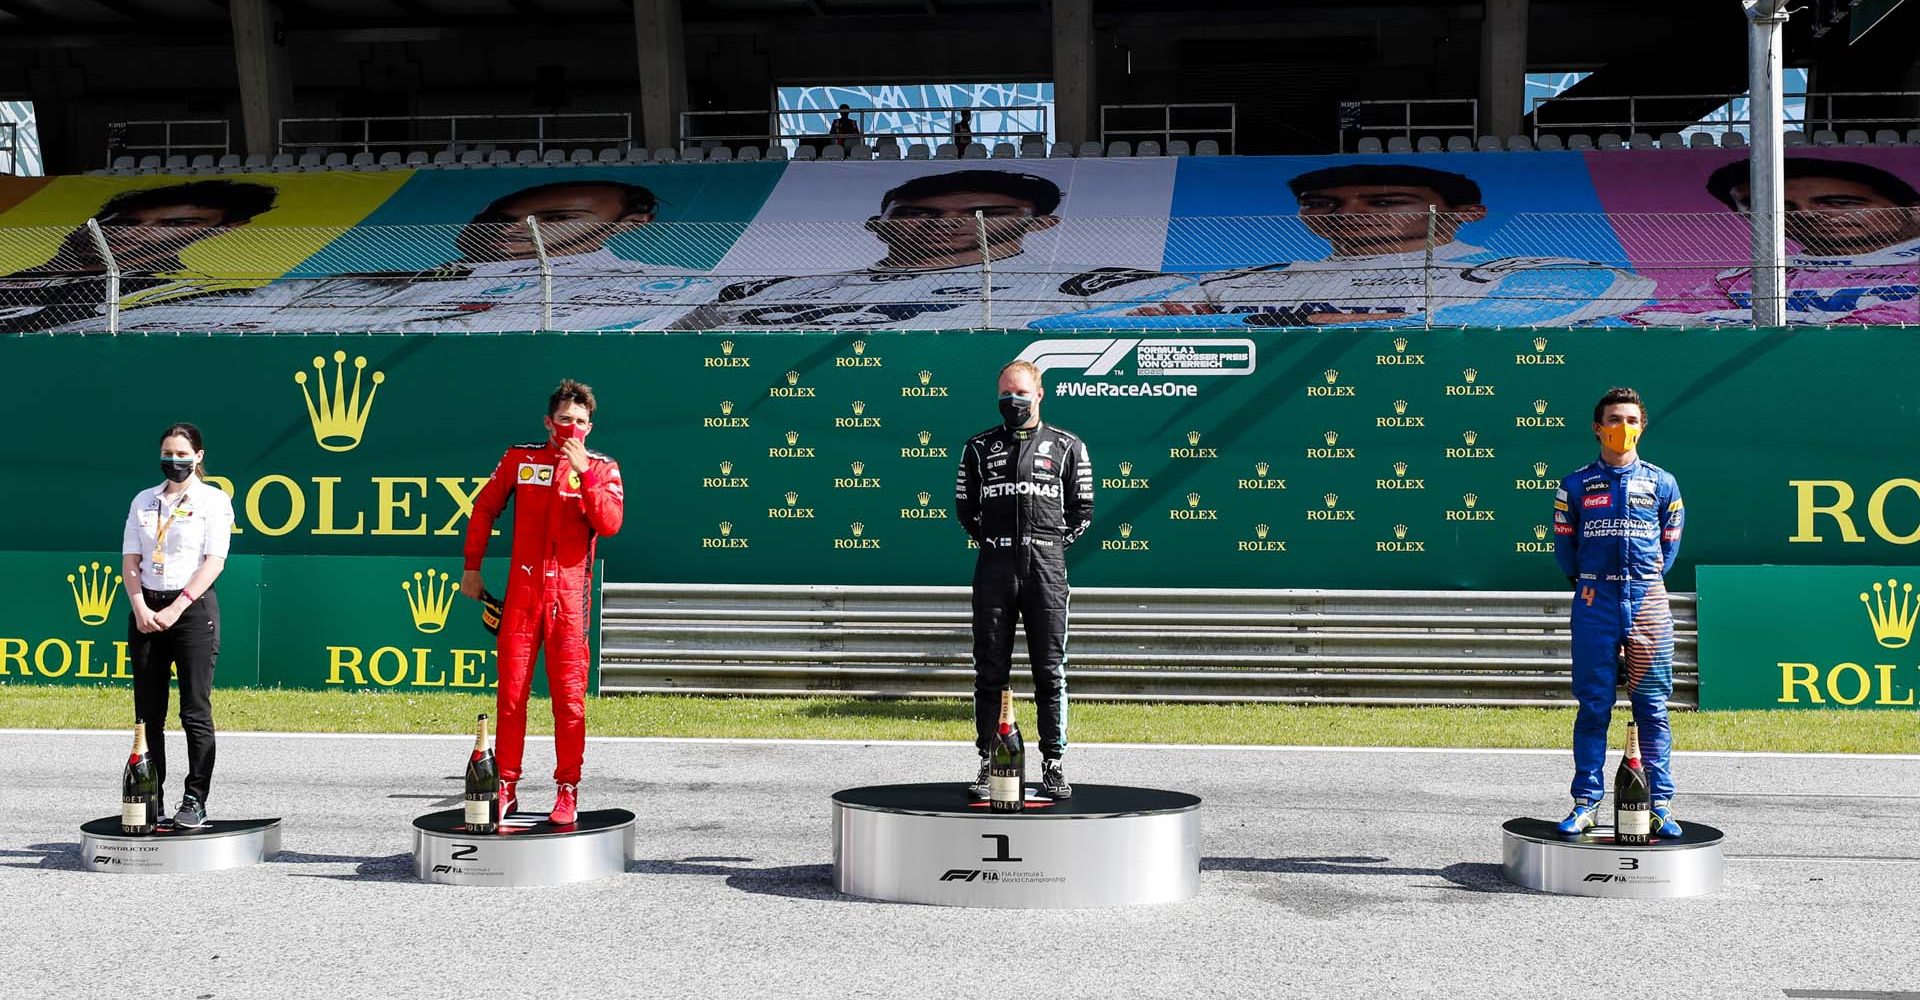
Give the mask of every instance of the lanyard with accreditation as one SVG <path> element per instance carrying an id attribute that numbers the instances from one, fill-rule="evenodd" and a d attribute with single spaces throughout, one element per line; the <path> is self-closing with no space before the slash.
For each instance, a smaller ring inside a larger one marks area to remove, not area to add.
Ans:
<path id="1" fill-rule="evenodd" d="M 183 489 L 180 498 L 173 506 L 164 521 L 158 519 L 164 492 L 155 496 L 156 537 L 151 562 L 152 569 L 157 573 L 164 570 L 166 562 L 164 544 L 174 520 L 180 515 L 184 506 L 188 516 L 193 515 L 187 489 Z"/>

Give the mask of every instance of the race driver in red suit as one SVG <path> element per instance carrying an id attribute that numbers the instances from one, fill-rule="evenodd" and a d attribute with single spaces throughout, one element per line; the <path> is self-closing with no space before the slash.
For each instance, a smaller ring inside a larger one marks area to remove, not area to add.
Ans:
<path id="1" fill-rule="evenodd" d="M 596 403 L 590 386 L 566 379 L 551 394 L 545 425 L 549 439 L 509 448 L 476 499 L 467 532 L 461 592 L 478 600 L 482 594 L 480 567 L 495 520 L 509 501 L 515 501 L 511 567 L 499 634 L 496 719 L 501 815 L 517 806 L 516 784 L 521 775 L 527 706 L 535 653 L 544 645 L 554 715 L 557 795 L 549 820 L 558 826 L 574 823 L 585 738 L 584 698 L 592 659 L 590 645 L 591 576 L 597 537 L 617 534 L 623 522 L 624 496 L 620 471 L 613 459 L 584 447 Z"/>

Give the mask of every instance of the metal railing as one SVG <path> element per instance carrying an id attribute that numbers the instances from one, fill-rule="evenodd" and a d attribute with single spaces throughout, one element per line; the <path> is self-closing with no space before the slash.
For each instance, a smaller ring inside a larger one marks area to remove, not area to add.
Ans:
<path id="1" fill-rule="evenodd" d="M 193 155 L 203 153 L 219 156 L 231 152 L 231 123 L 224 119 L 211 120 L 157 120 L 112 122 L 107 127 L 107 165 L 119 156 L 159 155 L 162 159 L 175 155 Z"/>
<path id="2" fill-rule="evenodd" d="M 1368 591 L 1076 588 L 1073 595 L 1071 688 L 1075 699 L 1111 701 L 1570 706 L 1568 615 L 1572 595 L 1562 592 Z M 954 698 L 970 696 L 972 686 L 969 591 L 963 587 L 876 587 L 682 584 L 607 584 L 604 593 L 600 670 L 602 692 L 851 696 L 881 698 Z M 1693 595 L 1676 594 L 1675 708 L 1697 704 L 1696 631 Z M 1015 664 L 1025 664 L 1025 643 L 1015 641 Z"/>
<path id="3" fill-rule="evenodd" d="M 486 146 L 530 148 L 543 156 L 548 147 L 604 146 L 630 147 L 633 139 L 632 115 L 622 112 L 467 115 L 285 118 L 278 124 L 278 148 L 282 153 L 312 148 L 369 152 L 442 148 L 453 153 Z"/>
<path id="4" fill-rule="evenodd" d="M 1436 98 L 1342 101 L 1338 108 L 1338 151 L 1346 153 L 1349 134 L 1359 137 L 1400 137 L 1412 142 L 1426 134 L 1478 136 L 1479 130 L 1479 104 L 1476 98 Z"/>
<path id="5" fill-rule="evenodd" d="M 19 125 L 13 122 L 0 122 L 0 154 L 5 154 L 7 166 L 6 173 L 10 175 L 18 175 L 20 171 L 20 156 Z"/>
<path id="6" fill-rule="evenodd" d="M 858 132 L 833 133 L 831 129 L 840 112 L 826 109 L 716 110 L 682 112 L 680 123 L 681 149 L 738 143 L 801 145 L 869 143 L 888 138 L 905 142 L 924 141 L 931 145 L 955 141 L 953 129 L 961 112 L 968 112 L 975 122 L 969 131 L 971 141 L 989 146 L 996 141 L 1020 142 L 1027 139 L 1043 139 L 1051 133 L 1051 108 L 1046 105 L 998 105 L 990 106 L 882 107 L 849 109 L 847 113 Z M 992 127 L 981 123 L 982 119 L 999 122 Z"/>
<path id="7" fill-rule="evenodd" d="M 1700 129 L 1724 133 L 1750 131 L 1751 119 L 1735 111 L 1745 105 L 1748 96 L 1744 92 L 1664 95 L 1591 95 L 1559 96 L 1540 100 L 1532 107 L 1533 133 L 1536 138 L 1543 132 L 1579 131 L 1653 134 Z M 1920 125 L 1920 91 L 1853 91 L 1845 92 L 1819 92 L 1787 96 L 1804 102 L 1800 114 L 1787 113 L 1786 124 L 1810 132 L 1818 130 L 1844 131 L 1851 127 L 1878 128 Z M 1665 108 L 1710 105 L 1712 110 L 1702 116 L 1677 116 Z"/>
<path id="8" fill-rule="evenodd" d="M 1138 142 L 1149 139 L 1158 140 L 1164 150 L 1169 142 L 1177 138 L 1191 143 L 1210 138 L 1220 143 L 1222 154 L 1232 154 L 1237 147 L 1237 105 L 1230 103 L 1172 103 L 1168 104 L 1102 104 L 1100 110 L 1102 144 L 1118 141 Z"/>

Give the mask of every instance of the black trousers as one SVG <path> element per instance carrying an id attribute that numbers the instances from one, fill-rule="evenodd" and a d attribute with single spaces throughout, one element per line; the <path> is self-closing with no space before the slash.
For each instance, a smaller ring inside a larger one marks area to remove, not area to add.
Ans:
<path id="1" fill-rule="evenodd" d="M 221 633 L 217 596 L 211 589 L 189 606 L 171 628 L 157 633 L 142 633 L 130 622 L 128 647 L 133 676 L 136 713 L 145 723 L 150 754 L 162 784 L 167 776 L 165 729 L 170 697 L 170 668 L 176 668 L 181 695 L 180 720 L 187 739 L 189 769 L 184 792 L 206 804 L 215 760 L 215 734 L 210 698 Z M 147 607 L 158 612 L 174 602 L 179 592 L 144 591 Z"/>
<path id="2" fill-rule="evenodd" d="M 983 549 L 977 560 L 972 589 L 974 690 L 977 748 L 984 754 L 997 725 L 1000 693 L 1010 681 L 1016 622 L 1024 624 L 1033 680 L 1042 755 L 1049 758 L 1062 756 L 1067 744 L 1067 694 L 1066 675 L 1069 590 L 1063 552 L 1055 541 L 1052 548 L 1022 544 L 1003 549 Z"/>

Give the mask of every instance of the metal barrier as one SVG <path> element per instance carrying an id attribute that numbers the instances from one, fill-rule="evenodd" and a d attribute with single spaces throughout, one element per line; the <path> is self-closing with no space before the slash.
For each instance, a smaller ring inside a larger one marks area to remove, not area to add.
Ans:
<path id="1" fill-rule="evenodd" d="M 278 148 L 282 153 L 309 148 L 363 151 L 441 149 L 455 152 L 486 145 L 518 146 L 544 154 L 549 144 L 561 149 L 580 146 L 630 146 L 633 136 L 631 114 L 622 112 L 576 113 L 285 118 L 278 124 Z"/>
<path id="2" fill-rule="evenodd" d="M 159 120 L 114 122 L 107 125 L 107 162 L 111 163 L 117 156 L 159 155 L 162 159 L 175 155 L 189 155 L 201 153 L 224 155 L 231 152 L 231 123 L 224 119 L 212 120 Z"/>
<path id="3" fill-rule="evenodd" d="M 1237 105 L 1229 103 L 1175 103 L 1171 104 L 1102 104 L 1100 110 L 1102 144 L 1118 140 L 1136 143 L 1145 139 L 1157 139 L 1164 149 L 1174 138 L 1194 143 L 1205 138 L 1220 141 L 1222 154 L 1231 155 L 1237 148 Z M 1156 112 L 1159 119 L 1157 124 L 1152 121 Z"/>
<path id="4" fill-rule="evenodd" d="M 1300 704 L 1570 706 L 1568 614 L 1572 595 L 1558 592 L 1366 591 L 1080 588 L 1073 593 L 1070 682 L 1074 699 L 1163 702 L 1264 702 Z M 965 588 L 658 584 L 608 584 L 604 593 L 601 660 L 602 692 L 731 695 L 833 695 L 871 698 L 956 698 L 972 692 L 969 590 Z M 1697 705 L 1696 632 L 1693 594 L 1676 594 L 1675 708 Z M 1016 679 L 1025 660 L 1024 642 L 1015 642 Z"/>
<path id="5" fill-rule="evenodd" d="M 848 113 L 859 133 L 834 134 L 830 130 L 838 109 L 708 110 L 682 112 L 680 122 L 680 143 L 682 150 L 720 145 L 753 144 L 758 146 L 839 143 L 847 146 L 855 142 L 873 143 L 888 138 L 903 142 L 926 141 L 931 145 L 954 141 L 953 127 L 960 112 L 972 115 L 971 141 L 990 146 L 997 141 L 1019 142 L 1033 138 L 1043 139 L 1051 133 L 1049 105 L 996 105 L 992 106 L 889 107 L 848 108 Z M 981 121 L 991 115 L 1006 119 L 993 126 Z"/>
<path id="6" fill-rule="evenodd" d="M 1541 100 L 1532 107 L 1533 133 L 1536 138 L 1543 132 L 1581 131 L 1654 134 L 1699 128 L 1724 132 L 1749 131 L 1752 123 L 1745 114 L 1735 114 L 1748 98 L 1745 92 L 1665 95 L 1563 95 Z M 1920 126 L 1920 91 L 1865 91 L 1794 94 L 1787 97 L 1804 101 L 1804 109 L 1796 116 L 1789 107 L 1785 115 L 1785 124 L 1811 132 L 1817 130 L 1844 132 L 1850 128 L 1869 129 Z M 1702 116 L 1674 116 L 1670 108 L 1709 104 L 1713 110 Z"/>
<path id="7" fill-rule="evenodd" d="M 0 122 L 0 154 L 5 154 L 7 166 L 5 172 L 10 175 L 20 175 L 20 155 L 19 124 L 12 122 Z"/>
<path id="8" fill-rule="evenodd" d="M 1338 108 L 1338 152 L 1347 153 L 1347 135 L 1400 137 L 1412 142 L 1425 134 L 1477 136 L 1479 131 L 1479 100 L 1472 98 L 1418 99 L 1341 101 Z M 1461 108 L 1465 110 L 1464 121 L 1455 118 Z M 1442 115 L 1437 120 L 1428 116 L 1431 111 Z"/>

